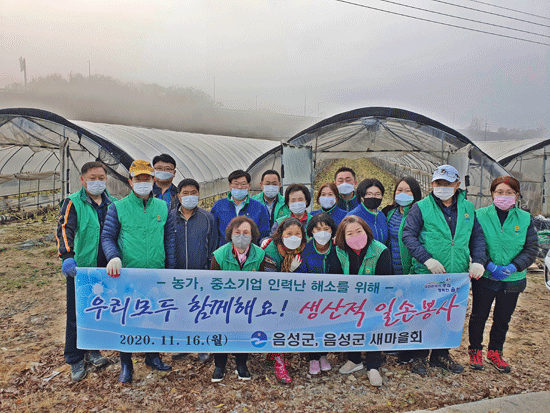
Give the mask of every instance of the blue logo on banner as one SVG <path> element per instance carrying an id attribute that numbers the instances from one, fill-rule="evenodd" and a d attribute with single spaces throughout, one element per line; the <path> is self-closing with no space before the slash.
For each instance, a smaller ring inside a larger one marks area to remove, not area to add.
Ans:
<path id="1" fill-rule="evenodd" d="M 264 347 L 267 343 L 267 335 L 262 331 L 257 331 L 252 334 L 251 339 L 251 343 L 254 347 L 259 348 Z"/>

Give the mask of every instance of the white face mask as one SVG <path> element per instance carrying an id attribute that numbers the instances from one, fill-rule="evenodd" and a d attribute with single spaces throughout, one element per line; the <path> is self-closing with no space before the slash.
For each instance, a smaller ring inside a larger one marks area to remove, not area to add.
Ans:
<path id="1" fill-rule="evenodd" d="M 188 196 L 183 196 L 180 198 L 180 202 L 183 207 L 184 208 L 188 210 L 192 210 L 198 205 L 199 197 L 194 195 L 186 195 Z"/>
<path id="2" fill-rule="evenodd" d="M 88 192 L 92 195 L 96 196 L 101 194 L 105 191 L 106 187 L 106 181 L 96 180 L 94 181 L 86 181 L 86 188 Z"/>
<path id="3" fill-rule="evenodd" d="M 353 192 L 354 190 L 354 185 L 347 183 L 343 183 L 337 186 L 338 190 L 341 194 L 346 195 L 347 195 Z"/>
<path id="4" fill-rule="evenodd" d="M 264 185 L 263 190 L 265 196 L 270 199 L 275 197 L 278 193 L 279 191 L 279 187 L 276 185 Z"/>
<path id="5" fill-rule="evenodd" d="M 155 177 L 159 180 L 169 180 L 173 178 L 174 176 L 175 175 L 171 173 L 166 171 L 155 171 Z"/>
<path id="6" fill-rule="evenodd" d="M 283 238 L 283 243 L 288 249 L 293 250 L 297 248 L 301 245 L 302 239 L 303 238 L 295 236 L 291 236 L 287 238 Z"/>
<path id="7" fill-rule="evenodd" d="M 306 202 L 296 202 L 289 204 L 289 208 L 295 215 L 299 215 L 303 214 L 306 208 Z"/>
<path id="8" fill-rule="evenodd" d="M 446 201 L 453 197 L 455 189 L 454 187 L 434 187 L 433 190 L 433 195 L 443 201 Z"/>
<path id="9" fill-rule="evenodd" d="M 152 191 L 153 187 L 153 183 L 151 182 L 137 182 L 133 184 L 133 189 L 137 196 L 143 196 L 147 195 Z"/>
<path id="10" fill-rule="evenodd" d="M 326 245 L 330 240 L 332 236 L 333 235 L 329 232 L 325 231 L 321 231 L 313 233 L 313 237 L 315 241 L 321 245 Z"/>
<path id="11" fill-rule="evenodd" d="M 319 197 L 319 202 L 322 208 L 327 209 L 327 210 L 331 208 L 336 204 L 336 199 L 332 196 L 323 196 Z"/>

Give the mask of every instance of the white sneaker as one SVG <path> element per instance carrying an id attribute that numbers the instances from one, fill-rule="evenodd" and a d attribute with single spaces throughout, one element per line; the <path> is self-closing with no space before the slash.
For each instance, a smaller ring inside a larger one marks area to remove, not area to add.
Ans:
<path id="1" fill-rule="evenodd" d="M 383 385 L 383 381 L 381 376 L 378 370 L 376 369 L 370 369 L 367 373 L 367 375 L 371 384 L 372 385 L 378 387 L 382 386 Z"/>
<path id="2" fill-rule="evenodd" d="M 339 373 L 344 374 L 349 374 L 360 370 L 364 368 L 362 363 L 356 364 L 349 360 L 339 369 Z"/>

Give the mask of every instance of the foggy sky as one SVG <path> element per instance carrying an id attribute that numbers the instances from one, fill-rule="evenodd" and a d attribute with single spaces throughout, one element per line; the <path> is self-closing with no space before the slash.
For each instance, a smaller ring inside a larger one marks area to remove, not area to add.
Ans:
<path id="1" fill-rule="evenodd" d="M 87 75 L 89 59 L 92 74 L 103 74 L 124 81 L 156 83 L 166 86 L 197 87 L 213 96 L 226 107 L 244 109 L 264 109 L 299 115 L 303 114 L 306 102 L 306 115 L 327 117 L 346 110 L 370 106 L 392 106 L 420 113 L 457 129 L 466 128 L 473 116 L 487 120 L 490 129 L 550 127 L 550 46 L 537 45 L 428 23 L 328 0 L 144 0 L 122 1 L 2 0 L 0 4 L 0 88 L 24 78 L 19 70 L 19 56 L 26 57 L 28 79 L 57 72 L 68 78 L 70 71 Z M 539 33 L 550 36 L 550 28 L 537 26 L 451 7 L 428 0 L 395 0 L 415 6 Z M 449 23 L 549 43 L 550 39 L 471 23 L 403 8 L 377 0 L 355 0 L 360 4 Z M 494 4 L 550 17 L 550 3 L 546 0 L 484 0 Z M 550 26 L 550 21 L 484 6 L 469 0 L 447 0 L 453 3 L 525 19 Z"/>

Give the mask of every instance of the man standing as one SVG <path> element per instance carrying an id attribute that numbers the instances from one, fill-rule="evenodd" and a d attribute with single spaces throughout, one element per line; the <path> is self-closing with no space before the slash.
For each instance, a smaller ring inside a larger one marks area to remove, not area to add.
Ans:
<path id="1" fill-rule="evenodd" d="M 337 186 L 340 196 L 337 204 L 339 208 L 349 212 L 358 206 L 359 202 L 356 197 L 355 188 L 357 184 L 356 175 L 353 169 L 346 167 L 340 167 L 335 174 L 335 183 Z"/>
<path id="2" fill-rule="evenodd" d="M 251 180 L 250 174 L 242 170 L 235 170 L 228 177 L 230 194 L 225 198 L 218 200 L 213 207 L 211 213 L 218 219 L 219 242 L 220 246 L 225 244 L 225 234 L 226 228 L 230 221 L 237 216 L 246 216 L 252 219 L 257 225 L 260 232 L 260 239 L 268 237 L 270 229 L 269 224 L 269 214 L 265 205 L 249 197 L 250 182 Z"/>
<path id="3" fill-rule="evenodd" d="M 100 237 L 108 207 L 115 199 L 111 197 L 106 189 L 107 169 L 102 162 L 88 162 L 82 166 L 80 179 L 82 186 L 81 190 L 70 195 L 62 204 L 56 235 L 59 255 L 63 259 L 62 270 L 66 277 L 67 292 L 66 337 L 64 354 L 66 362 L 71 366 L 71 376 L 73 381 L 79 381 L 86 376 L 85 362 L 97 366 L 102 366 L 108 363 L 108 359 L 104 357 L 97 351 L 91 351 L 81 350 L 76 347 L 77 339 L 75 296 L 75 286 L 74 279 L 77 267 L 105 267 L 107 263 L 100 241 Z"/>
<path id="4" fill-rule="evenodd" d="M 149 162 L 141 160 L 135 160 L 129 169 L 130 175 L 129 183 L 132 189 L 131 194 L 112 204 L 108 211 L 101 237 L 102 246 L 108 261 L 107 272 L 111 277 L 117 277 L 121 275 L 121 268 L 151 268 L 156 269 L 175 268 L 175 251 L 173 222 L 167 218 L 169 213 L 166 202 L 152 196 L 154 177 L 154 170 Z M 121 352 L 121 373 L 118 381 L 125 383 L 131 382 L 133 377 L 133 366 L 130 353 Z M 162 371 L 170 370 L 171 367 L 162 362 L 159 353 L 146 353 L 145 364 L 150 368 Z"/>
<path id="5" fill-rule="evenodd" d="M 479 279 L 483 274 L 486 260 L 484 233 L 476 217 L 473 203 L 466 199 L 466 191 L 459 189 L 460 179 L 458 171 L 451 165 L 441 165 L 434 171 L 432 179 L 432 193 L 412 206 L 407 216 L 402 237 L 403 242 L 413 256 L 411 272 L 415 274 L 469 273 L 471 278 Z M 439 367 L 455 373 L 461 373 L 465 368 L 452 359 L 448 349 L 435 349 L 431 351 L 430 366 Z M 412 359 L 412 371 L 423 376 L 427 374 L 427 357 L 430 350 L 416 350 L 406 352 L 408 360 Z M 470 265 L 470 255 L 472 260 Z"/>
<path id="6" fill-rule="evenodd" d="M 153 193 L 156 198 L 164 199 L 168 205 L 169 209 L 173 209 L 177 207 L 177 188 L 173 184 L 176 168 L 176 162 L 173 157 L 167 154 L 160 154 L 162 155 L 155 156 L 152 163 L 155 171 L 155 181 L 153 185 Z"/>
<path id="7" fill-rule="evenodd" d="M 266 170 L 262 175 L 260 184 L 262 191 L 251 198 L 265 205 L 268 210 L 269 216 L 269 223 L 270 229 L 273 225 L 274 221 L 286 215 L 290 215 L 290 211 L 288 207 L 285 203 L 285 198 L 280 193 L 281 181 L 279 173 L 275 170 Z"/>
<path id="8" fill-rule="evenodd" d="M 211 213 L 199 207 L 200 189 L 199 183 L 193 179 L 186 178 L 179 183 L 177 189 L 177 195 L 180 207 L 170 212 L 170 218 L 174 224 L 175 241 L 176 269 L 210 269 L 211 258 L 218 245 L 218 228 L 217 221 Z M 205 362 L 209 360 L 209 355 L 205 353 L 199 353 L 199 361 Z M 171 357 L 176 359 L 184 357 L 187 353 L 180 353 Z"/>

